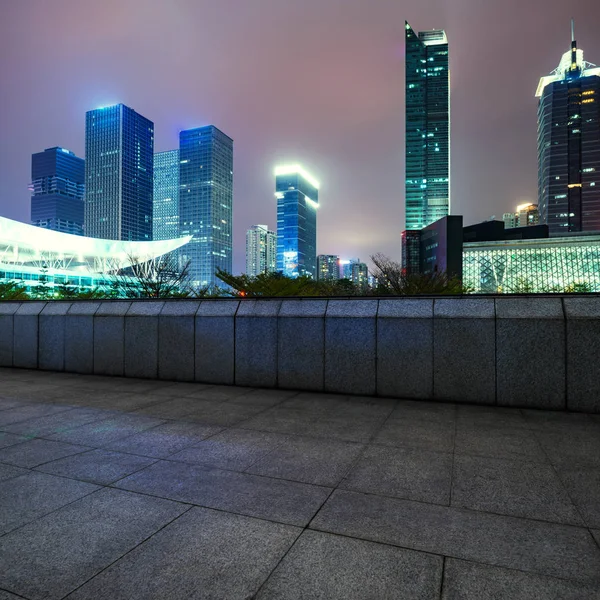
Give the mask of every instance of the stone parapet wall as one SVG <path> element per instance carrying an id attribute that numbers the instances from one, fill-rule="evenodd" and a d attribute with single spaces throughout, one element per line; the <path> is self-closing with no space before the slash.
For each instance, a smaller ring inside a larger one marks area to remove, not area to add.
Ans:
<path id="1" fill-rule="evenodd" d="M 367 395 L 600 413 L 600 297 L 596 296 L 504 297 L 313 299 L 253 299 L 102 301 L 0 302 L 0 366 L 144 378 Z"/>

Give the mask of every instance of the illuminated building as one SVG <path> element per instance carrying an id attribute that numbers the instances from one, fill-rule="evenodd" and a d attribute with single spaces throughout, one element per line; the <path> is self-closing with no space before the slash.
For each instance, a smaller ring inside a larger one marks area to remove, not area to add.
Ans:
<path id="1" fill-rule="evenodd" d="M 318 281 L 337 281 L 340 277 L 340 260 L 338 255 L 319 255 L 317 259 Z"/>
<path id="2" fill-rule="evenodd" d="M 571 49 L 563 55 L 559 65 L 550 75 L 541 78 L 535 96 L 539 98 L 538 113 L 538 200 L 541 222 L 549 225 L 551 235 L 561 236 L 568 232 L 600 231 L 600 69 L 584 60 L 582 50 L 577 48 L 572 27 Z"/>
<path id="3" fill-rule="evenodd" d="M 158 241 L 122 241 L 85 237 L 41 228 L 0 217 L 0 281 L 15 281 L 29 289 L 36 287 L 42 283 L 50 288 L 63 284 L 84 288 L 107 287 L 111 285 L 110 275 L 135 263 L 142 263 L 153 260 L 167 253 L 178 249 L 190 241 L 190 237 Z"/>
<path id="4" fill-rule="evenodd" d="M 154 154 L 154 180 L 153 203 L 153 240 L 171 239 L 179 236 L 179 149 Z"/>
<path id="5" fill-rule="evenodd" d="M 405 78 L 406 92 L 406 230 L 419 230 L 448 215 L 450 210 L 450 100 L 448 42 L 444 31 L 438 30 L 415 33 L 407 22 L 405 26 L 406 62 L 406 74 Z"/>
<path id="6" fill-rule="evenodd" d="M 83 235 L 84 211 L 84 193 L 85 165 L 84 160 L 78 157 L 72 152 L 64 148 L 54 147 L 32 155 L 31 175 L 32 179 L 31 188 L 32 193 L 31 202 L 31 223 L 35 226 L 77 235 Z"/>
<path id="7" fill-rule="evenodd" d="M 125 105 L 119 104 L 86 112 L 85 149 L 85 209 L 84 213 L 85 231 L 86 236 L 107 239 L 137 241 L 148 241 L 152 239 L 154 134 L 154 126 L 152 122 Z"/>
<path id="8" fill-rule="evenodd" d="M 534 226 L 539 224 L 539 213 L 538 206 L 530 203 L 518 205 L 515 213 L 504 213 L 503 220 L 506 228 L 512 228 Z"/>
<path id="9" fill-rule="evenodd" d="M 217 268 L 232 273 L 232 221 L 233 199 L 233 140 L 213 125 L 180 131 L 180 184 L 179 205 L 180 235 L 192 235 L 193 239 L 180 253 L 183 264 L 190 262 L 190 276 L 194 286 L 199 287 L 218 285 L 220 281 L 215 275 Z"/>
<path id="10" fill-rule="evenodd" d="M 361 262 L 359 260 L 351 263 L 351 278 L 352 283 L 359 287 L 364 288 L 368 287 L 369 283 L 369 277 L 368 268 L 366 264 Z"/>
<path id="11" fill-rule="evenodd" d="M 277 270 L 290 277 L 307 276 L 317 278 L 316 240 L 317 212 L 319 204 L 319 182 L 299 165 L 285 165 L 275 168 L 277 208 Z"/>
<path id="12" fill-rule="evenodd" d="M 263 273 L 268 273 L 275 272 L 277 268 L 277 234 L 269 230 L 267 225 L 254 225 L 247 230 L 246 235 L 246 274 L 253 277 Z"/>

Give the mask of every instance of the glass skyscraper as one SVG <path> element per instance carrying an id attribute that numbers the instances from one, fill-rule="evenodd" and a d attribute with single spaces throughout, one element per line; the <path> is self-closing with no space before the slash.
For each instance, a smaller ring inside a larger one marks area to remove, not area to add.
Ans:
<path id="1" fill-rule="evenodd" d="M 275 168 L 277 208 L 277 270 L 287 276 L 294 277 L 306 275 L 317 279 L 316 228 L 316 212 L 319 205 L 318 200 L 319 185 L 318 181 L 299 165 L 288 165 Z"/>
<path id="2" fill-rule="evenodd" d="M 419 230 L 448 215 L 450 208 L 450 100 L 448 42 L 444 30 L 438 30 L 415 33 L 407 22 L 405 26 L 406 62 L 406 224 L 406 230 Z"/>
<path id="3" fill-rule="evenodd" d="M 568 232 L 600 231 L 600 69 L 584 61 L 582 49 L 578 49 L 572 33 L 571 49 L 564 54 L 558 67 L 549 75 L 541 79 L 536 92 L 538 99 L 538 201 L 541 223 L 549 225 L 550 236 L 563 235 Z"/>
<path id="4" fill-rule="evenodd" d="M 137 241 L 152 240 L 154 127 L 152 122 L 125 105 L 118 105 L 93 110 L 86 113 L 85 166 L 86 193 L 85 198 L 85 232 L 87 236 L 107 239 Z"/>
<path id="5" fill-rule="evenodd" d="M 233 197 L 233 140 L 213 125 L 180 131 L 179 211 L 180 227 L 180 236 L 193 235 L 191 242 L 181 249 L 180 255 L 184 264 L 190 261 L 190 275 L 193 285 L 197 287 L 216 285 L 220 283 L 214 274 L 218 268 L 232 273 L 232 219 Z"/>
<path id="6" fill-rule="evenodd" d="M 180 166 L 179 149 L 154 153 L 154 180 L 153 203 L 153 240 L 164 240 L 179 237 L 179 172 Z"/>
<path id="7" fill-rule="evenodd" d="M 83 235 L 84 211 L 84 183 L 85 171 L 84 160 L 78 157 L 71 151 L 58 147 L 54 147 L 32 155 L 31 182 L 31 221 L 32 225 L 75 235 Z"/>
<path id="8" fill-rule="evenodd" d="M 270 273 L 276 271 L 277 246 L 277 234 L 269 230 L 267 225 L 254 225 L 247 230 L 246 237 L 246 274 L 249 276 L 256 276 L 262 273 Z"/>

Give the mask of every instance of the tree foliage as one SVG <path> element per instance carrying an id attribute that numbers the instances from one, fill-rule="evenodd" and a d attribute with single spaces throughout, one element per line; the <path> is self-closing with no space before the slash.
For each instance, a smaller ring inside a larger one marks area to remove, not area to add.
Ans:
<path id="1" fill-rule="evenodd" d="M 28 294 L 25 287 L 20 284 L 16 282 L 10 281 L 0 282 L 0 300 L 16 300 L 14 301 L 30 299 Z"/>

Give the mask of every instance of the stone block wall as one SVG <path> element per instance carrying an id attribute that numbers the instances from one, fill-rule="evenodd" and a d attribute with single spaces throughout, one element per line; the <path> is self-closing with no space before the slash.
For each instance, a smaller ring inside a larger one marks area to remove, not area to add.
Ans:
<path id="1" fill-rule="evenodd" d="M 449 298 L 256 299 L 12 302 L 0 303 L 0 366 L 143 378 L 392 397 L 600 413 L 600 296 L 562 296 L 476 297 Z"/>

